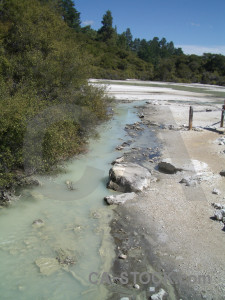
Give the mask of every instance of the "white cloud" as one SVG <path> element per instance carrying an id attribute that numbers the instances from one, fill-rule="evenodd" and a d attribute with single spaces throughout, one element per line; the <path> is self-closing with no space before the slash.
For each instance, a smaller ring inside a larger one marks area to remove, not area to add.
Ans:
<path id="1" fill-rule="evenodd" d="M 200 24 L 192 22 L 191 23 L 190 22 L 191 26 L 198 27 L 200 27 Z"/>
<path id="2" fill-rule="evenodd" d="M 207 46 L 189 45 L 176 45 L 177 48 L 182 48 L 183 52 L 186 54 L 191 54 L 202 55 L 203 53 L 207 53 L 220 54 L 225 55 L 225 45 L 223 46 Z"/>
<path id="3" fill-rule="evenodd" d="M 95 24 L 94 23 L 94 21 L 92 20 L 86 20 L 82 22 L 82 25 L 86 26 L 91 25 Z"/>

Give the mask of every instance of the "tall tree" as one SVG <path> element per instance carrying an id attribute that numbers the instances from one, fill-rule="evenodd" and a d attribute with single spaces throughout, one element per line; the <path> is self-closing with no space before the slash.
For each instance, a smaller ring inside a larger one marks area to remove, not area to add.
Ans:
<path id="1" fill-rule="evenodd" d="M 80 18 L 80 14 L 76 9 L 73 1 L 71 0 L 59 0 L 59 5 L 62 11 L 62 16 L 64 20 L 68 25 L 68 26 L 77 30 L 80 28 L 80 23 L 81 25 Z"/>
<path id="2" fill-rule="evenodd" d="M 104 41 L 105 42 L 113 38 L 114 34 L 115 34 L 115 30 L 112 26 L 113 22 L 113 19 L 112 14 L 110 10 L 108 10 L 103 17 L 102 22 L 101 22 L 103 26 L 99 29 L 98 34 L 100 35 L 100 39 Z"/>
<path id="3" fill-rule="evenodd" d="M 132 36 L 130 28 L 127 28 L 125 33 L 127 44 L 130 50 L 132 48 L 133 36 Z"/>

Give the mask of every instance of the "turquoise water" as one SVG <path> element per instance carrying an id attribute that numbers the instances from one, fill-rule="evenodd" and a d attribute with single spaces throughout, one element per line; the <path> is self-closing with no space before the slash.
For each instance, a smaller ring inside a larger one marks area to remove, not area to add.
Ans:
<path id="1" fill-rule="evenodd" d="M 65 164 L 65 172 L 55 176 L 39 176 L 42 185 L 34 188 L 24 189 L 20 192 L 20 198 L 8 208 L 0 209 L 0 299 L 65 299 L 107 299 L 107 289 L 102 285 L 93 285 L 89 283 L 89 273 L 109 271 L 114 255 L 114 246 L 110 236 L 108 224 L 112 217 L 112 208 L 105 205 L 102 198 L 111 193 L 106 187 L 109 169 L 113 160 L 122 154 L 115 151 L 115 147 L 123 142 L 119 138 L 129 139 L 123 129 L 126 124 L 139 121 L 133 105 L 143 105 L 139 100 L 138 104 L 134 102 L 130 104 L 118 104 L 113 119 L 99 127 L 99 139 L 91 140 L 88 153 L 80 156 Z M 48 276 L 43 274 L 35 262 L 39 258 L 55 258 L 60 248 L 74 254 L 76 263 L 66 268 L 61 268 Z M 37 219 L 44 220 L 44 226 L 40 227 L 32 226 L 32 222 Z M 74 190 L 70 191 L 64 183 L 69 180 L 73 182 Z"/>

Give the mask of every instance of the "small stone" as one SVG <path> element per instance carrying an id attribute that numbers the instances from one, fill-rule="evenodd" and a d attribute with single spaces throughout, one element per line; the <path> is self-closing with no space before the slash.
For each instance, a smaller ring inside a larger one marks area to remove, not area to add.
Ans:
<path id="1" fill-rule="evenodd" d="M 224 177 L 225 177 L 225 170 L 222 170 L 219 174 Z"/>
<path id="2" fill-rule="evenodd" d="M 126 259 L 127 257 L 128 256 L 124 254 L 120 254 L 119 257 L 121 259 Z"/>
<path id="3" fill-rule="evenodd" d="M 221 193 L 218 189 L 214 188 L 212 192 L 213 194 L 220 195 Z"/>
<path id="4" fill-rule="evenodd" d="M 122 146 L 118 146 L 117 145 L 116 150 L 120 151 L 124 149 L 124 147 Z"/>
<path id="5" fill-rule="evenodd" d="M 222 209 L 223 207 L 224 206 L 219 203 L 212 203 L 212 206 L 217 209 Z"/>
<path id="6" fill-rule="evenodd" d="M 163 300 L 164 296 L 165 296 L 168 294 L 164 291 L 166 290 L 160 289 L 158 293 L 154 294 L 149 298 L 152 300 Z"/>
<path id="7" fill-rule="evenodd" d="M 222 212 L 221 214 L 221 210 L 216 211 L 214 213 L 214 217 L 217 219 L 215 220 L 222 221 L 223 217 Z"/>
<path id="8" fill-rule="evenodd" d="M 133 200 L 136 196 L 137 195 L 133 192 L 129 193 L 125 193 L 118 195 L 112 195 L 104 197 L 104 199 L 107 203 L 109 205 L 118 205 L 126 203 L 128 201 L 129 201 Z"/>
<path id="9" fill-rule="evenodd" d="M 32 225 L 36 227 L 40 227 L 44 226 L 44 221 L 40 219 L 36 219 L 38 220 L 34 220 L 32 224 Z"/>
<path id="10" fill-rule="evenodd" d="M 140 288 L 140 286 L 138 284 L 134 284 L 133 288 L 134 286 L 134 288 L 139 290 Z"/>
<path id="11" fill-rule="evenodd" d="M 75 189 L 72 182 L 68 180 L 68 181 L 65 182 L 68 189 L 68 190 L 72 190 L 71 191 Z"/>

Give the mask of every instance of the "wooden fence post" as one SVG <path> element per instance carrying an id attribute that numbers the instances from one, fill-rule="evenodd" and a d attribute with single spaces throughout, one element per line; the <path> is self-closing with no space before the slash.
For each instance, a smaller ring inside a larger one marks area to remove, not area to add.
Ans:
<path id="1" fill-rule="evenodd" d="M 189 130 L 192 130 L 193 116 L 193 108 L 194 107 L 190 106 L 189 113 Z"/>
<path id="2" fill-rule="evenodd" d="M 222 108 L 221 118 L 221 122 L 220 127 L 224 127 L 224 114 L 225 110 L 223 109 Z"/>

